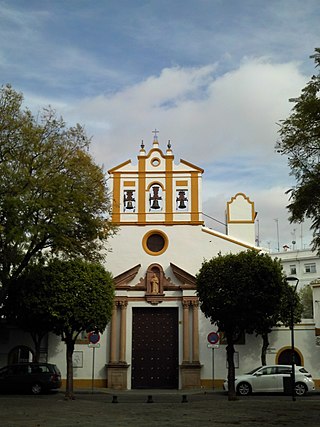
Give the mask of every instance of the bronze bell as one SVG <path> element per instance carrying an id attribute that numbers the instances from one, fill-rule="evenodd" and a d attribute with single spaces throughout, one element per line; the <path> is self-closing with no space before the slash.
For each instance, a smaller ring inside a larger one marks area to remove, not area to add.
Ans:
<path id="1" fill-rule="evenodd" d="M 126 205 L 126 209 L 131 209 L 129 210 L 134 209 L 134 207 L 132 201 L 128 201 Z"/>
<path id="2" fill-rule="evenodd" d="M 186 207 L 185 203 L 184 205 L 184 200 L 180 200 L 179 209 L 185 209 Z"/>
<path id="3" fill-rule="evenodd" d="M 159 204 L 158 199 L 154 199 L 156 200 L 153 200 L 153 202 L 151 206 L 151 209 L 160 209 L 160 205 Z"/>

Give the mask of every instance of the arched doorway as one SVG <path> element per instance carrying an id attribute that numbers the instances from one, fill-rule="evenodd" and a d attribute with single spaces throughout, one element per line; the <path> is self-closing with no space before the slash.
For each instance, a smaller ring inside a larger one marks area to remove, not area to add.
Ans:
<path id="1" fill-rule="evenodd" d="M 291 365 L 292 363 L 292 349 L 290 348 L 285 348 L 279 352 L 278 357 L 277 363 L 281 365 Z M 296 365 L 300 366 L 303 365 L 302 358 L 301 354 L 295 348 L 294 356 L 294 360 Z"/>
<path id="2" fill-rule="evenodd" d="M 33 352 L 29 347 L 22 345 L 20 346 L 15 347 L 9 352 L 8 359 L 8 364 L 11 365 L 11 364 L 29 362 L 33 361 L 34 356 Z"/>

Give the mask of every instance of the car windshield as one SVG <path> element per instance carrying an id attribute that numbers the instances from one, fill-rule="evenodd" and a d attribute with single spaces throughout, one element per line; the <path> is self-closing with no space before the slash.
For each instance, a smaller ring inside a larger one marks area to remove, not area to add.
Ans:
<path id="1" fill-rule="evenodd" d="M 263 367 L 261 366 L 260 366 L 256 368 L 251 371 L 247 372 L 246 375 L 252 375 L 253 374 L 261 368 Z"/>

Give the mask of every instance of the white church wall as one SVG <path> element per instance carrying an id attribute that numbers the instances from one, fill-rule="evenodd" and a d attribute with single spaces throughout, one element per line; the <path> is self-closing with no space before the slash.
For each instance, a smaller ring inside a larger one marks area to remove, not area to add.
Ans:
<path id="1" fill-rule="evenodd" d="M 107 254 L 105 267 L 112 271 L 115 276 L 138 264 L 142 264 L 138 275 L 146 270 L 149 265 L 155 262 L 161 262 L 161 265 L 169 267 L 171 262 L 175 264 L 193 275 L 197 273 L 201 267 L 203 261 L 218 255 L 219 251 L 223 254 L 234 252 L 238 252 L 248 248 L 238 244 L 230 239 L 221 239 L 218 235 L 206 233 L 202 231 L 202 226 L 179 225 L 174 227 L 162 226 L 161 225 L 153 226 L 148 225 L 143 227 L 133 227 L 129 226 L 120 228 L 115 238 L 110 239 L 109 244 L 112 250 Z M 168 236 L 168 249 L 160 256 L 156 256 L 150 255 L 144 251 L 142 243 L 143 236 L 150 230 L 159 230 Z M 171 273 L 167 269 L 166 273 Z"/>

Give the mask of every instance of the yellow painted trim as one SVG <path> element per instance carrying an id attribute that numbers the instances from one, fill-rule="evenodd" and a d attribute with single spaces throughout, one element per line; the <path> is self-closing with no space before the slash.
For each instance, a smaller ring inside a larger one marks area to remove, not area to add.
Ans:
<path id="1" fill-rule="evenodd" d="M 253 249 L 259 252 L 261 251 L 261 249 L 254 246 L 250 245 L 244 243 L 231 238 L 229 236 L 221 234 L 216 233 L 212 230 L 208 230 L 203 228 L 202 231 L 206 233 L 210 234 L 216 237 L 226 240 L 230 242 L 249 249 Z"/>
<path id="2" fill-rule="evenodd" d="M 91 389 L 92 387 L 92 379 L 80 379 L 74 378 L 73 383 L 75 389 L 79 388 L 80 389 Z M 94 388 L 106 388 L 107 386 L 107 379 L 94 379 L 93 384 Z M 66 387 L 66 379 L 62 379 L 62 389 Z"/>
<path id="3" fill-rule="evenodd" d="M 159 167 L 161 164 L 161 159 L 158 157 L 153 157 L 150 162 L 153 167 Z M 157 164 L 153 164 L 157 162 L 158 162 L 160 163 Z"/>
<path id="4" fill-rule="evenodd" d="M 199 198 L 198 177 L 198 172 L 191 172 L 191 221 L 199 221 L 199 202 L 198 198 Z"/>
<path id="5" fill-rule="evenodd" d="M 214 385 L 214 389 L 224 390 L 223 389 L 223 384 L 225 380 L 223 379 L 200 379 L 200 382 L 201 388 L 207 389 L 211 389 L 212 390 Z"/>
<path id="6" fill-rule="evenodd" d="M 163 231 L 159 230 L 151 230 L 148 232 L 143 236 L 142 243 L 143 248 L 146 253 L 153 256 L 158 256 L 164 253 L 167 249 L 169 244 L 169 240 L 168 237 Z M 157 252 L 152 252 L 147 246 L 147 239 L 154 234 L 160 234 L 164 239 L 164 246 L 161 251 Z"/>
<path id="7" fill-rule="evenodd" d="M 180 161 L 181 163 L 186 165 L 192 168 L 201 173 L 204 173 L 204 169 L 201 168 L 189 162 L 182 159 L 180 159 Z"/>
<path id="8" fill-rule="evenodd" d="M 154 182 L 150 183 L 146 189 L 146 191 L 150 191 L 150 188 L 154 185 L 159 185 L 157 186 L 161 187 L 162 190 L 165 191 L 165 189 L 162 183 L 161 183 L 157 181 L 152 181 Z"/>
<path id="9" fill-rule="evenodd" d="M 129 226 L 138 226 L 153 225 L 153 226 L 158 225 L 167 225 L 171 226 L 176 225 L 186 225 L 199 226 L 199 225 L 203 226 L 204 222 L 205 221 L 177 221 L 174 220 L 170 221 L 148 221 L 147 223 L 144 221 L 138 222 L 140 221 L 121 221 L 121 227 L 122 225 Z M 119 223 L 115 223 L 113 222 L 114 225 L 119 225 Z"/>
<path id="10" fill-rule="evenodd" d="M 241 192 L 240 192 L 235 195 L 236 196 L 231 197 L 230 201 L 227 202 L 227 222 L 230 224 L 239 223 L 254 223 L 255 219 L 255 215 L 254 202 L 251 201 L 250 198 L 243 193 Z M 250 205 L 251 203 L 251 214 L 252 218 L 249 220 L 230 220 L 230 206 L 233 202 L 238 196 L 243 196 L 245 200 L 247 200 Z"/>
<path id="11" fill-rule="evenodd" d="M 156 147 L 157 148 L 151 148 L 146 157 L 146 158 L 150 158 L 154 152 L 158 152 L 161 158 L 163 159 L 172 158 L 172 159 L 174 158 L 173 154 L 164 154 L 162 150 L 160 148 Z"/>
<path id="12" fill-rule="evenodd" d="M 173 158 L 167 158 L 166 161 L 166 170 L 165 181 L 166 185 L 165 216 L 165 221 L 170 223 L 173 219 L 173 177 L 172 173 L 173 169 Z"/>
<path id="13" fill-rule="evenodd" d="M 114 173 L 113 180 L 113 197 L 112 216 L 112 221 L 115 222 L 120 222 L 120 173 L 116 172 L 118 173 Z"/>
<path id="14" fill-rule="evenodd" d="M 134 182 L 136 181 L 124 181 L 124 187 L 134 187 L 136 183 Z"/>
<path id="15" fill-rule="evenodd" d="M 124 171 L 120 171 L 122 174 L 128 176 L 133 175 L 137 176 L 138 172 L 137 170 L 128 170 Z M 154 170 L 148 170 L 147 172 L 148 176 L 150 173 L 150 175 L 154 174 L 158 176 L 163 174 L 164 176 L 164 171 Z M 190 174 L 190 172 L 182 171 L 176 171 L 175 169 L 174 174 L 175 175 L 181 175 L 185 176 L 188 174 Z M 140 159 L 145 160 L 145 156 Z"/>
<path id="16" fill-rule="evenodd" d="M 145 222 L 146 220 L 146 212 L 145 214 L 146 206 L 145 207 L 146 202 L 145 200 L 146 194 L 145 188 L 146 184 L 146 173 L 145 175 L 146 167 L 146 158 L 144 157 L 140 157 L 138 161 L 138 204 L 137 208 L 138 216 L 138 221 L 141 222 Z"/>
<path id="17" fill-rule="evenodd" d="M 131 160 L 128 160 L 124 162 L 115 167 L 108 170 L 108 173 L 111 174 L 115 173 L 119 169 L 126 165 L 131 163 Z"/>
<path id="18" fill-rule="evenodd" d="M 188 186 L 188 182 L 187 180 L 183 180 L 182 182 L 182 180 L 178 180 L 177 182 L 176 180 L 176 186 L 183 187 L 181 186 L 186 187 Z"/>
<path id="19" fill-rule="evenodd" d="M 276 356 L 276 364 L 278 364 L 279 358 L 281 353 L 286 350 L 291 350 L 291 346 L 285 346 L 281 348 L 280 348 L 277 353 Z M 304 359 L 303 355 L 299 349 L 295 347 L 295 352 L 298 353 L 301 360 L 301 366 L 304 366 Z"/>

